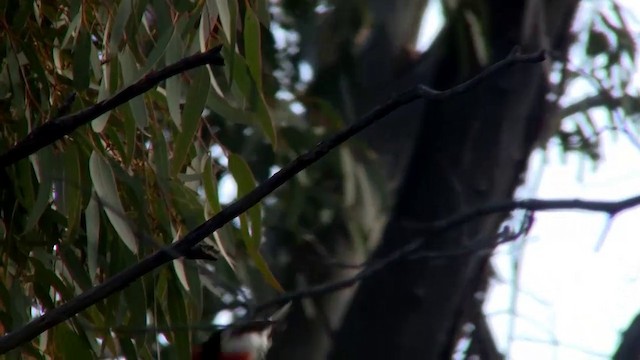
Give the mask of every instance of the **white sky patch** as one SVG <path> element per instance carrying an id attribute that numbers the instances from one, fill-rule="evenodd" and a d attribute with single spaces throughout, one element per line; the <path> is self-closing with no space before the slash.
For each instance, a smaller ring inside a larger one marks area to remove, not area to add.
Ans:
<path id="1" fill-rule="evenodd" d="M 229 204 L 237 198 L 237 191 L 238 189 L 236 181 L 230 173 L 225 173 L 220 179 L 218 185 L 219 200 L 221 204 Z"/>
<path id="2" fill-rule="evenodd" d="M 596 359 L 610 356 L 617 347 L 619 336 L 640 309 L 640 284 L 637 280 L 640 275 L 638 222 L 640 218 L 640 209 L 631 209 L 616 216 L 600 250 L 595 250 L 607 220 L 606 214 L 572 211 L 536 212 L 535 222 L 521 256 L 518 285 L 520 289 L 514 309 L 509 300 L 513 278 L 513 250 L 522 244 L 505 247 L 498 251 L 494 259 L 498 274 L 506 282 L 494 285 L 485 308 L 489 314 L 504 314 L 489 317 L 500 347 L 506 350 L 510 316 L 515 315 L 514 339 L 509 352 L 512 359 L 556 358 L 561 359 Z M 532 156 L 539 159 L 546 155 L 547 161 L 537 197 L 543 199 L 569 199 L 574 198 L 608 200 L 617 200 L 640 193 L 640 152 L 624 135 L 614 142 L 608 134 L 603 139 L 603 152 L 606 158 L 594 172 L 590 164 L 577 154 L 568 155 L 563 163 L 558 146 L 554 146 L 545 154 L 538 152 Z"/>
<path id="3" fill-rule="evenodd" d="M 215 316 L 213 320 L 213 324 L 215 325 L 222 326 L 226 326 L 232 323 L 234 319 L 234 314 L 232 310 L 224 309 L 218 312 Z"/>
<path id="4" fill-rule="evenodd" d="M 298 64 L 300 80 L 305 83 L 309 83 L 313 80 L 314 76 L 314 72 L 313 69 L 310 64 L 306 61 L 302 61 Z"/>
<path id="5" fill-rule="evenodd" d="M 228 165 L 228 160 L 226 156 L 222 147 L 218 144 L 215 144 L 210 147 L 210 151 L 211 157 L 218 161 L 222 166 L 227 167 Z"/>
<path id="6" fill-rule="evenodd" d="M 304 105 L 301 102 L 297 101 L 293 101 L 289 106 L 290 109 L 294 114 L 299 116 L 304 114 L 305 112 L 306 114 L 306 109 Z"/>
<path id="7" fill-rule="evenodd" d="M 443 12 L 442 4 L 441 0 L 432 0 L 429 1 L 422 19 L 418 37 L 415 47 L 417 51 L 422 52 L 426 51 L 431 45 L 442 28 L 445 23 Z"/>

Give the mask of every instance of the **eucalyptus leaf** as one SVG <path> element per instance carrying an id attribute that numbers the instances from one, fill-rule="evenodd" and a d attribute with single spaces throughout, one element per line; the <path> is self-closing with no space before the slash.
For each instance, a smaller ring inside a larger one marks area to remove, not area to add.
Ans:
<path id="1" fill-rule="evenodd" d="M 137 253 L 138 249 L 138 245 L 137 240 L 125 216 L 124 209 L 120 200 L 112 170 L 102 156 L 94 151 L 91 155 L 89 163 L 90 175 L 99 200 L 108 218 L 121 239 L 125 244 L 133 253 Z"/>

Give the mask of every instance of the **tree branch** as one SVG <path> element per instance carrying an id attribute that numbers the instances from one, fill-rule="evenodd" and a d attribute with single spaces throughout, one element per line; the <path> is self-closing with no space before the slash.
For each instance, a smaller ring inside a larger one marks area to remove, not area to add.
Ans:
<path id="1" fill-rule="evenodd" d="M 50 120 L 35 128 L 24 138 L 6 152 L 0 156 L 0 168 L 6 167 L 34 153 L 40 149 L 68 135 L 79 127 L 88 123 L 103 114 L 115 108 L 148 91 L 161 82 L 168 78 L 191 69 L 208 64 L 218 66 L 224 65 L 224 61 L 220 53 L 222 46 L 220 45 L 205 52 L 186 57 L 168 66 L 157 71 L 150 71 L 135 83 L 125 88 L 110 98 L 73 114 L 61 116 Z M 67 100 L 60 111 L 63 113 L 70 108 L 71 103 Z"/>
<path id="2" fill-rule="evenodd" d="M 32 340 L 40 334 L 103 299 L 123 289 L 142 276 L 176 258 L 176 254 L 183 254 L 212 233 L 256 204 L 265 197 L 288 181 L 294 176 L 320 159 L 330 151 L 400 107 L 419 99 L 440 100 L 468 91 L 495 72 L 512 66 L 519 63 L 537 63 L 546 59 L 543 51 L 532 54 L 521 55 L 515 48 L 508 57 L 485 69 L 482 73 L 459 85 L 444 91 L 434 90 L 422 85 L 415 87 L 396 96 L 384 104 L 375 108 L 355 123 L 318 144 L 309 151 L 301 155 L 243 197 L 237 200 L 189 233 L 166 249 L 159 250 L 110 278 L 103 283 L 88 290 L 62 305 L 49 311 L 18 329 L 0 337 L 0 354 L 15 348 L 24 342 Z M 0 160 L 0 165 L 5 163 Z"/>
<path id="3" fill-rule="evenodd" d="M 561 200 L 548 200 L 530 199 L 509 201 L 483 206 L 456 214 L 448 218 L 426 224 L 420 224 L 404 223 L 408 226 L 427 233 L 437 235 L 451 230 L 484 216 L 521 209 L 532 211 L 574 210 L 584 210 L 596 212 L 603 212 L 612 217 L 623 211 L 640 205 L 640 195 L 617 201 Z M 451 251 L 425 252 L 414 253 L 426 239 L 420 238 L 414 240 L 383 258 L 370 263 L 367 267 L 351 277 L 330 283 L 322 284 L 299 290 L 285 293 L 257 306 L 254 312 L 261 313 L 289 302 L 301 300 L 305 298 L 319 296 L 351 287 L 365 278 L 383 269 L 392 263 L 411 255 L 419 258 L 430 257 L 447 257 L 467 255 L 473 252 L 489 251 L 494 248 L 483 246 L 484 241 L 474 241 L 467 247 Z M 503 244 L 517 239 L 523 230 L 521 229 L 516 234 L 505 233 L 497 235 L 499 239 L 494 245 Z M 522 229 L 528 229 L 529 225 L 525 225 Z"/>

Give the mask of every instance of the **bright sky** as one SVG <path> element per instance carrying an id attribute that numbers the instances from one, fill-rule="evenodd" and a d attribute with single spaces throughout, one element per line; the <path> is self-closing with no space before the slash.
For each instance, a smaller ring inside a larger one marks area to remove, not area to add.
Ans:
<path id="1" fill-rule="evenodd" d="M 502 283 L 496 283 L 485 306 L 501 349 L 506 350 L 509 338 L 513 339 L 509 351 L 511 359 L 595 359 L 608 358 L 618 344 L 619 334 L 640 310 L 640 292 L 639 231 L 640 209 L 632 209 L 616 217 L 600 249 L 596 250 L 607 220 L 604 214 L 570 211 L 537 213 L 530 235 L 525 242 L 501 248 L 495 256 L 495 264 Z M 603 140 L 604 160 L 594 173 L 590 165 L 576 155 L 568 156 L 564 163 L 556 146 L 545 154 L 539 152 L 533 155 L 531 164 L 535 167 L 546 161 L 536 197 L 544 199 L 570 198 L 616 200 L 640 193 L 640 151 L 622 136 L 615 142 L 607 135 Z M 519 258 L 519 276 L 514 276 L 514 261 Z M 519 288 L 515 302 L 512 297 L 515 283 Z"/>
<path id="2" fill-rule="evenodd" d="M 526 242 L 503 247 L 497 253 L 494 260 L 499 278 L 493 287 L 485 308 L 500 349 L 508 354 L 510 359 L 598 359 L 609 358 L 617 348 L 621 333 L 640 311 L 640 262 L 637 257 L 640 252 L 640 208 L 627 211 L 617 216 L 608 231 L 601 247 L 597 249 L 607 222 L 606 215 L 572 211 L 537 213 L 534 226 Z M 640 194 L 640 151 L 626 137 L 605 135 L 601 137 L 604 159 L 595 169 L 591 163 L 574 154 L 563 158 L 557 145 L 551 145 L 546 153 L 539 151 L 531 156 L 530 179 L 521 191 L 525 196 L 546 199 L 570 198 L 616 200 Z M 640 19 L 640 3 L 636 0 L 618 1 L 629 10 L 628 18 Z M 588 89 L 579 87 L 572 89 L 572 97 L 581 98 Z M 604 125 L 604 114 L 594 110 L 593 115 Z M 603 5 L 605 1 L 588 2 L 588 7 Z M 636 69 L 635 83 L 640 85 L 640 74 Z M 634 33 L 638 34 L 640 30 L 636 21 Z"/>

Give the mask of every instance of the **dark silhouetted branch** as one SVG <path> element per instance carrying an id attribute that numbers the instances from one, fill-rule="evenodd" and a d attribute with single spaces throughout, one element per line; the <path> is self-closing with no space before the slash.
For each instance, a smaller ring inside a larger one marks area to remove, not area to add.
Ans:
<path id="1" fill-rule="evenodd" d="M 351 277 L 338 281 L 322 284 L 299 290 L 285 293 L 256 307 L 255 312 L 260 313 L 289 302 L 296 301 L 306 298 L 320 296 L 351 287 L 367 277 L 383 269 L 394 262 L 407 257 L 411 259 L 449 257 L 467 255 L 471 253 L 485 251 L 492 251 L 495 246 L 516 240 L 530 228 L 532 219 L 528 219 L 521 229 L 514 233 L 507 231 L 497 235 L 497 240 L 493 246 L 486 247 L 485 241 L 473 241 L 470 245 L 460 249 L 449 251 L 426 252 L 426 251 L 415 252 L 426 239 L 420 238 L 412 241 L 384 258 L 369 262 L 367 267 Z M 521 209 L 532 211 L 574 210 L 584 210 L 596 212 L 604 212 L 612 217 L 623 211 L 640 205 L 640 195 L 617 201 L 558 200 L 543 200 L 533 199 L 509 201 L 480 207 L 454 215 L 448 218 L 425 224 L 414 224 L 406 222 L 406 226 L 419 230 L 424 233 L 439 234 L 452 230 L 460 226 L 484 216 Z"/>
<path id="2" fill-rule="evenodd" d="M 224 60 L 220 54 L 221 46 L 217 46 L 205 52 L 192 55 L 157 71 L 152 71 L 148 73 L 135 83 L 125 88 L 113 96 L 85 109 L 70 115 L 66 115 L 52 119 L 35 128 L 24 138 L 6 152 L 0 156 L 0 169 L 8 166 L 34 153 L 40 149 L 68 135 L 79 127 L 88 123 L 103 114 L 115 108 L 148 91 L 168 78 L 191 69 L 209 64 L 219 66 L 224 65 Z M 75 95 L 65 102 L 60 110 L 61 114 L 69 110 Z"/>
<path id="3" fill-rule="evenodd" d="M 635 360 L 640 359 L 640 315 L 637 315 L 622 335 L 621 341 L 616 352 L 613 357 L 614 360 Z"/>
<path id="4" fill-rule="evenodd" d="M 157 251 L 98 285 L 88 290 L 62 305 L 49 311 L 18 329 L 0 337 L 0 353 L 4 353 L 35 337 L 101 300 L 123 289 L 137 279 L 176 258 L 176 254 L 185 254 L 194 246 L 221 227 L 246 211 L 289 180 L 294 176 L 320 159 L 330 151 L 400 107 L 419 99 L 440 100 L 469 90 L 497 71 L 507 68 L 519 63 L 538 63 L 546 59 L 543 51 L 533 54 L 523 55 L 514 50 L 508 57 L 491 66 L 475 77 L 453 88 L 442 91 L 434 90 L 424 86 L 417 86 L 394 97 L 384 104 L 377 107 L 349 127 L 321 142 L 309 151 L 301 155 L 243 197 L 237 200 L 167 248 Z"/>

